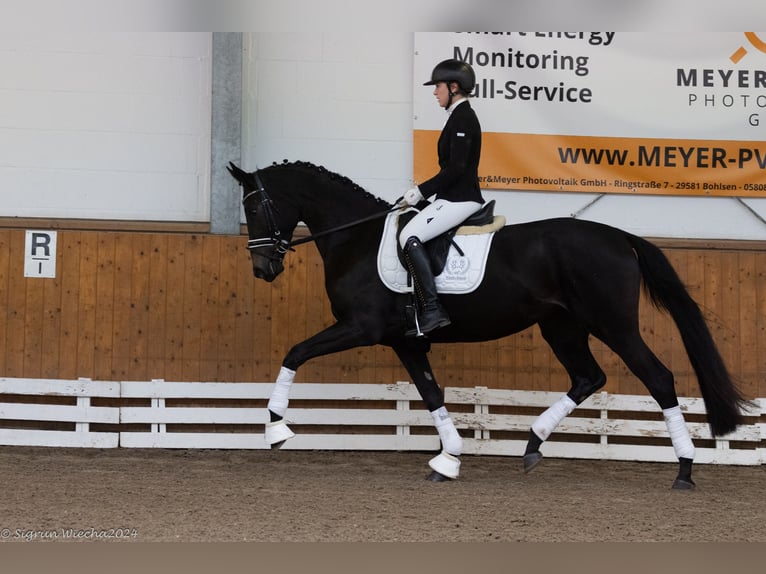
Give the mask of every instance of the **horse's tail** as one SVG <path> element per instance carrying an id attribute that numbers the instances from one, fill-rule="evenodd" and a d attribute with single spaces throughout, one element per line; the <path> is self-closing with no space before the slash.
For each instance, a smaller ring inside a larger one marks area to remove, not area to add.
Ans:
<path id="1" fill-rule="evenodd" d="M 655 306 L 668 312 L 676 323 L 692 366 L 697 377 L 706 408 L 708 421 L 713 436 L 724 435 L 732 431 L 742 422 L 743 411 L 749 404 L 734 384 L 697 303 L 692 298 L 664 253 L 655 245 L 639 237 L 628 234 L 628 241 L 636 253 L 643 280 L 643 287 Z"/>

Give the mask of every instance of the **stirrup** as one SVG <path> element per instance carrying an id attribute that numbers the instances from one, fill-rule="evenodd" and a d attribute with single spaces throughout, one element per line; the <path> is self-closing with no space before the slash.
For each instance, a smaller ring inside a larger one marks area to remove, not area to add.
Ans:
<path id="1" fill-rule="evenodd" d="M 443 309 L 440 311 L 441 317 L 437 323 L 425 326 L 425 328 L 421 326 L 421 320 L 416 313 L 414 320 L 415 324 L 414 327 L 405 331 L 405 337 L 422 337 L 440 328 L 445 327 L 451 324 L 451 321 L 446 313 Z"/>

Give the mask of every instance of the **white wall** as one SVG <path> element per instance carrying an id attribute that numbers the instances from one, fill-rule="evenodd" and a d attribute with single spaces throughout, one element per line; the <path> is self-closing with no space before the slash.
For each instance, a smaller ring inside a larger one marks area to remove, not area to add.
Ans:
<path id="1" fill-rule="evenodd" d="M 0 41 L 0 216 L 206 221 L 209 217 L 211 33 L 149 33 L 39 32 L 3 30 Z"/>
<path id="2" fill-rule="evenodd" d="M 0 193 L 0 216 L 183 221 L 209 221 L 210 212 L 211 33 L 5 32 L 0 37 Z M 284 159 L 311 161 L 348 176 L 373 193 L 393 202 L 412 184 L 412 95 L 425 78 L 412 78 L 413 33 L 387 29 L 358 31 L 348 28 L 337 32 L 246 33 L 244 39 L 243 164 L 250 169 Z M 737 199 L 606 195 L 578 216 L 606 222 L 647 237 L 766 239 L 766 226 Z M 486 197 L 498 201 L 498 209 L 511 223 L 578 213 L 595 199 L 597 195 L 487 191 Z M 746 204 L 766 219 L 766 199 L 744 199 Z M 474 103 L 481 115 L 481 101 Z"/>
<path id="3" fill-rule="evenodd" d="M 258 33 L 246 34 L 243 117 L 243 162 L 249 170 L 285 159 L 312 161 L 349 177 L 373 193 L 392 202 L 412 184 L 412 79 L 413 35 L 409 32 L 392 32 L 387 30 L 357 32 Z M 736 198 L 605 195 L 577 217 L 605 222 L 644 236 L 657 237 L 765 240 L 766 225 Z M 599 196 L 579 193 L 486 192 L 486 199 L 497 199 L 498 209 L 512 223 L 559 216 L 568 217 L 584 209 Z M 766 199 L 750 199 L 741 200 L 766 220 Z M 481 101 L 473 103 L 481 118 Z M 426 78 L 415 78 L 417 89 Z"/>
<path id="4" fill-rule="evenodd" d="M 348 32 L 339 33 L 266 33 L 248 34 L 245 40 L 243 127 L 243 161 L 249 170 L 285 159 L 312 161 L 349 177 L 376 195 L 393 200 L 404 192 L 412 176 L 412 95 L 411 62 L 413 37 L 411 33 L 383 32 L 377 34 Z"/>

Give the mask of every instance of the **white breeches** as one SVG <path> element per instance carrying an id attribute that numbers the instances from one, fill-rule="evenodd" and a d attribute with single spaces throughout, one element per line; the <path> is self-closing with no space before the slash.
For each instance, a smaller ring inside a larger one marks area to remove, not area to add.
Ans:
<path id="1" fill-rule="evenodd" d="M 399 239 L 400 245 L 403 249 L 408 238 L 414 236 L 424 243 L 445 232 L 459 225 L 469 217 L 481 209 L 482 204 L 478 202 L 453 202 L 442 199 L 436 199 L 416 215 L 407 224 L 402 230 Z"/>

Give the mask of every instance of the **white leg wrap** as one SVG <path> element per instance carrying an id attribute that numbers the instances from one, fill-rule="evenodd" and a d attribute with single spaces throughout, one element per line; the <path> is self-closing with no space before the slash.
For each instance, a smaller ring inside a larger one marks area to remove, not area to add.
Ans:
<path id="1" fill-rule="evenodd" d="M 460 461 L 458 458 L 443 451 L 441 453 L 429 461 L 429 466 L 435 471 L 451 479 L 455 479 L 459 476 Z"/>
<path id="2" fill-rule="evenodd" d="M 284 416 L 288 405 L 289 399 L 288 399 L 290 387 L 292 385 L 296 372 L 285 367 L 282 367 L 277 378 L 274 388 L 272 392 L 267 406 L 269 410 L 280 417 Z"/>
<path id="3" fill-rule="evenodd" d="M 675 453 L 678 458 L 683 458 L 694 459 L 695 449 L 693 444 L 681 410 L 679 405 L 668 409 L 663 409 L 663 414 L 670 436 Z"/>
<path id="4" fill-rule="evenodd" d="M 532 429 L 537 436 L 544 441 L 547 440 L 550 435 L 560 422 L 574 410 L 576 404 L 569 396 L 565 395 L 545 411 L 539 415 L 532 425 Z"/>
<path id="5" fill-rule="evenodd" d="M 442 444 L 443 450 L 454 456 L 458 456 L 462 454 L 462 447 L 463 441 L 445 407 L 443 406 L 438 409 L 431 412 Z"/>

